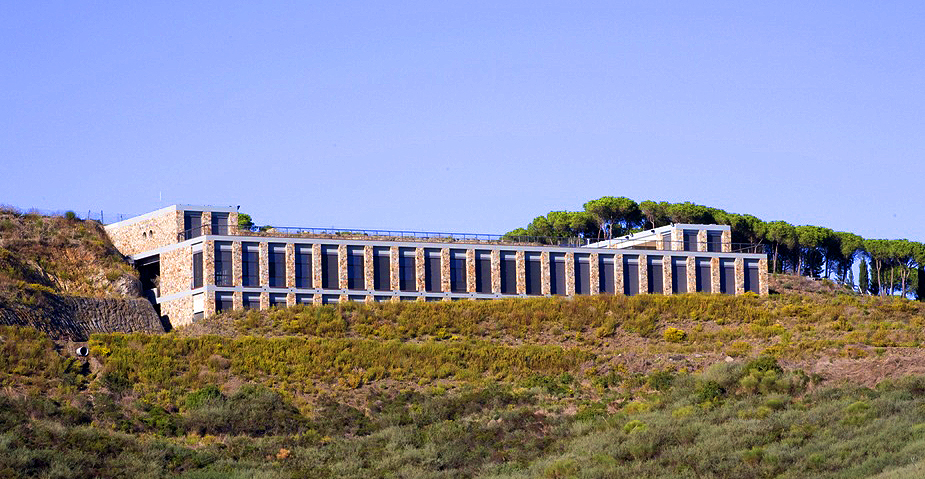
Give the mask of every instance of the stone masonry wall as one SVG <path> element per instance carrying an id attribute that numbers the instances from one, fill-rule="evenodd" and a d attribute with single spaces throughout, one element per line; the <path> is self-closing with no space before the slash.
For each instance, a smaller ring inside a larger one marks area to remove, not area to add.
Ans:
<path id="1" fill-rule="evenodd" d="M 176 211 L 167 211 L 161 215 L 122 226 L 106 226 L 105 230 L 116 249 L 122 254 L 128 256 L 177 243 L 177 236 L 183 229 L 183 213 Z"/>
<path id="2" fill-rule="evenodd" d="M 164 253 L 160 255 L 160 275 L 159 288 L 160 296 L 164 296 L 180 292 L 190 291 L 192 283 L 192 250 L 190 246 L 182 247 Z"/>
<path id="3" fill-rule="evenodd" d="M 590 264 L 590 294 L 594 295 L 596 294 L 600 294 L 600 274 L 599 253 L 591 253 L 589 258 Z"/>
<path id="4" fill-rule="evenodd" d="M 648 258 L 646 254 L 639 254 L 638 272 L 639 294 L 649 294 L 648 283 Z"/>
<path id="5" fill-rule="evenodd" d="M 711 283 L 711 293 L 716 294 L 721 292 L 721 287 L 720 289 L 721 282 L 720 278 L 722 273 L 719 258 L 714 257 L 710 259 Z"/>
<path id="6" fill-rule="evenodd" d="M 668 295 L 673 294 L 673 287 L 672 289 L 673 278 L 672 257 L 668 255 L 662 256 L 663 294 Z"/>
<path id="7" fill-rule="evenodd" d="M 687 287 L 687 292 L 691 293 L 696 292 L 696 267 L 697 265 L 695 257 L 691 256 L 686 258 Z"/>

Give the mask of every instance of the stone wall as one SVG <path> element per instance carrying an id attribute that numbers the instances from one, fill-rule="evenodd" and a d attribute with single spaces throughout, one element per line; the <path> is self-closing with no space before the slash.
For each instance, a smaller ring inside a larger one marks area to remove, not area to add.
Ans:
<path id="1" fill-rule="evenodd" d="M 104 227 L 106 232 L 116 249 L 123 255 L 129 256 L 177 243 L 178 235 L 183 229 L 183 211 L 166 211 L 162 214 L 121 226 L 117 224 Z"/>
<path id="2" fill-rule="evenodd" d="M 52 339 L 76 341 L 85 341 L 92 333 L 130 332 L 164 333 L 164 327 L 150 302 L 143 298 L 131 299 L 87 298 L 46 293 L 39 293 L 38 300 L 35 305 L 9 304 L 0 302 L 0 324 L 31 326 L 48 334 Z"/>

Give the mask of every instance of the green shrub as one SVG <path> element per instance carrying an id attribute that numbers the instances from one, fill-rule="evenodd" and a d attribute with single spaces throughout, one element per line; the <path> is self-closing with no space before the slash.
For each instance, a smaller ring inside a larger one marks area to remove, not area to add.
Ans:
<path id="1" fill-rule="evenodd" d="M 687 333 L 680 329 L 673 327 L 667 327 L 663 333 L 663 337 L 666 341 L 671 342 L 680 342 L 687 338 Z"/>

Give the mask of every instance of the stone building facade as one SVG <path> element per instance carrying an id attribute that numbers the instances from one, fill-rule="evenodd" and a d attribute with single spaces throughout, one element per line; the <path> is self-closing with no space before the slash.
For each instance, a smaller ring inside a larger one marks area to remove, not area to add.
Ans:
<path id="1" fill-rule="evenodd" d="M 614 240 L 577 247 L 517 243 L 388 238 L 357 235 L 352 236 L 264 233 L 238 231 L 236 209 L 176 205 L 105 227 L 115 246 L 137 264 L 148 297 L 173 326 L 187 324 L 223 310 L 356 301 L 437 301 L 587 294 L 675 294 L 693 292 L 736 294 L 752 293 L 768 294 L 767 255 L 745 251 L 732 244 L 729 227 L 718 225 L 672 225 Z"/>

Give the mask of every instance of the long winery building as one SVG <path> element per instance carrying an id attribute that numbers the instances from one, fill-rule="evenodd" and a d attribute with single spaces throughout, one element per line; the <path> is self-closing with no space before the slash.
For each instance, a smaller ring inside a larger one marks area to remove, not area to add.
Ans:
<path id="1" fill-rule="evenodd" d="M 721 225 L 674 224 L 611 240 L 588 244 L 546 239 L 482 238 L 478 236 L 294 229 L 271 229 L 261 232 L 239 229 L 237 209 L 207 206 L 175 205 L 105 226 L 116 248 L 133 261 L 140 273 L 143 288 L 162 316 L 175 326 L 191 323 L 223 310 L 348 301 L 425 301 L 588 294 L 674 294 L 692 292 L 739 294 L 749 293 L 768 294 L 767 256 L 731 242 L 731 228 Z"/>

